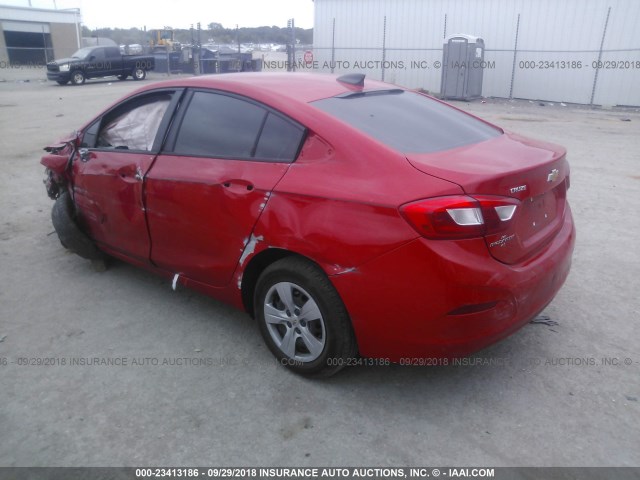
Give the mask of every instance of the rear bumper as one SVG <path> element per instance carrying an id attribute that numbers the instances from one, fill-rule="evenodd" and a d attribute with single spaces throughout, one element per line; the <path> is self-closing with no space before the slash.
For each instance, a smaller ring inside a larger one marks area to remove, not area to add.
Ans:
<path id="1" fill-rule="evenodd" d="M 396 362 L 405 359 L 430 358 L 452 358 L 466 356 L 502 339 L 522 327 L 547 306 L 558 292 L 569 273 L 575 240 L 575 229 L 570 209 L 567 204 L 563 225 L 556 237 L 533 258 L 522 264 L 508 265 L 498 262 L 489 255 L 484 240 L 478 239 L 459 241 L 433 241 L 417 239 L 346 274 L 330 277 L 342 297 L 351 316 L 361 355 L 368 357 L 386 358 Z"/>

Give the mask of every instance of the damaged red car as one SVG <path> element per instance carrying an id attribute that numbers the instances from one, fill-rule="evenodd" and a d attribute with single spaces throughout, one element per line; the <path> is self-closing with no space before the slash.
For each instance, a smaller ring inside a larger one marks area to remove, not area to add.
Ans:
<path id="1" fill-rule="evenodd" d="M 243 309 L 256 319 L 267 346 L 284 366 L 310 376 L 331 375 L 360 357 L 407 364 L 423 359 L 464 357 L 517 331 L 551 302 L 568 275 L 576 233 L 567 199 L 569 169 L 564 148 L 512 134 L 424 94 L 365 79 L 364 75 L 264 74 L 249 73 L 179 79 L 148 85 L 109 107 L 72 136 L 49 148 L 41 163 L 46 167 L 47 192 L 56 201 L 51 216 L 62 245 L 83 257 L 99 261 L 108 255 L 164 275 L 173 284 L 193 288 Z"/>

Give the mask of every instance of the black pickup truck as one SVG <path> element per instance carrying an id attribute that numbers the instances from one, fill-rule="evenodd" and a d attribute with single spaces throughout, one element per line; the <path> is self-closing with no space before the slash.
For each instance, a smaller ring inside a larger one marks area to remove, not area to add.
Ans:
<path id="1" fill-rule="evenodd" d="M 83 84 L 86 79 L 113 76 L 117 76 L 120 80 L 124 80 L 130 75 L 136 80 L 144 80 L 147 70 L 153 70 L 155 66 L 154 56 L 123 55 L 117 46 L 85 47 L 75 52 L 71 57 L 53 61 L 47 64 L 47 78 L 64 86 L 70 81 L 76 85 Z"/>

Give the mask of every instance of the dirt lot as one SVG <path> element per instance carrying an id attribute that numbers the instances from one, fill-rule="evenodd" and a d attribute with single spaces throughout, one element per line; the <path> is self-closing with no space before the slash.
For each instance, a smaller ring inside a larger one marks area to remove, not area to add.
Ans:
<path id="1" fill-rule="evenodd" d="M 572 168 L 570 199 L 577 225 L 578 237 L 572 272 L 562 291 L 544 313 L 558 325 L 533 324 L 472 358 L 469 365 L 423 368 L 393 366 L 349 369 L 326 381 L 307 381 L 276 365 L 249 316 L 189 290 L 172 292 L 168 281 L 120 262 L 102 274 L 94 272 L 87 261 L 65 252 L 54 235 L 39 160 L 44 145 L 81 125 L 110 102 L 140 86 L 139 82 L 95 81 L 81 87 L 59 87 L 49 82 L 0 82 L 0 415 L 0 466 L 280 465 L 284 466 L 433 465 L 534 466 L 640 466 L 640 279 L 640 114 L 636 111 L 605 111 L 524 101 L 489 101 L 457 104 L 512 131 L 566 145 Z M 126 358 L 126 366 L 87 365 L 94 358 Z"/>

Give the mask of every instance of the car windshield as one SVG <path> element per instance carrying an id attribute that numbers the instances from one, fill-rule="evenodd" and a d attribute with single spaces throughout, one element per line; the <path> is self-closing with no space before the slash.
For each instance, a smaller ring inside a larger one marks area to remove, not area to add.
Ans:
<path id="1" fill-rule="evenodd" d="M 87 57 L 94 48 L 92 47 L 86 47 L 78 50 L 70 57 L 73 58 L 77 58 L 82 59 Z"/>
<path id="2" fill-rule="evenodd" d="M 346 94 L 312 102 L 312 105 L 334 116 L 392 148 L 403 153 L 432 153 L 481 142 L 502 134 L 502 130 L 491 126 L 473 117 L 423 95 L 413 92 L 396 89 Z"/>

